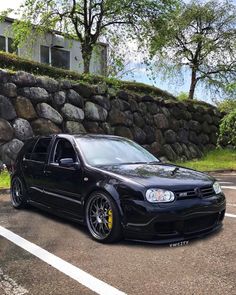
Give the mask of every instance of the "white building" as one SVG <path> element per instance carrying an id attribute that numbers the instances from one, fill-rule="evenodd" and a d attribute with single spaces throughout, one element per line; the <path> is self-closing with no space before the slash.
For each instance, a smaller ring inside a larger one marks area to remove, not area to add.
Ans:
<path id="1" fill-rule="evenodd" d="M 72 39 L 68 39 L 64 38 L 60 32 L 56 31 L 52 31 L 42 36 L 35 38 L 29 42 L 21 48 L 18 48 L 16 53 L 21 57 L 29 59 L 38 62 L 48 64 L 53 66 L 67 69 L 75 71 L 81 73 L 83 72 L 83 63 L 81 51 L 81 45 L 79 41 Z M 94 53 L 93 54 L 90 66 L 90 72 L 101 75 L 105 75 L 107 66 L 107 45 L 104 43 L 99 43 Z M 12 24 L 15 20 L 7 17 L 4 22 L 0 22 L 0 51 L 5 51 L 13 54 L 14 50 L 12 47 L 13 42 L 12 35 Z"/>

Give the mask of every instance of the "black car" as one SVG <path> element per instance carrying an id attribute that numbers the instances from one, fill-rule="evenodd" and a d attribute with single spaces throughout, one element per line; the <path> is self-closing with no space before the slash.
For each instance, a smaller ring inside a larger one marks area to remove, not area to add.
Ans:
<path id="1" fill-rule="evenodd" d="M 122 238 L 160 243 L 168 243 L 187 240 L 205 235 L 219 229 L 222 225 L 226 206 L 225 197 L 217 181 L 210 176 L 193 170 L 169 164 L 164 164 L 146 150 L 131 140 L 115 136 L 82 134 L 84 135 L 70 135 L 63 134 L 44 137 L 37 137 L 27 141 L 18 155 L 11 183 L 11 195 L 12 205 L 16 208 L 21 208 L 29 204 L 67 218 L 86 224 L 92 237 L 98 241 L 105 242 L 113 242 Z"/>

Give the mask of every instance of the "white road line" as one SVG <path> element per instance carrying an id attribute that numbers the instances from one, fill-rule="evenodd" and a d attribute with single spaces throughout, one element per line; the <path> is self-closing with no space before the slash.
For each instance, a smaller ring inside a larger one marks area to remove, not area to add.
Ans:
<path id="1" fill-rule="evenodd" d="M 235 214 L 225 213 L 225 216 L 230 217 L 236 218 L 236 215 Z"/>
<path id="2" fill-rule="evenodd" d="M 221 181 L 220 182 L 219 180 L 220 184 L 233 184 L 233 182 Z"/>
<path id="3" fill-rule="evenodd" d="M 53 254 L 34 244 L 12 232 L 4 227 L 0 226 L 0 235 L 32 254 L 61 272 L 65 274 L 96 293 L 102 295 L 124 295 L 126 294 L 102 281 L 98 279 L 77 267 L 60 258 Z"/>
<path id="4" fill-rule="evenodd" d="M 227 203 L 226 202 L 227 206 L 231 206 L 236 207 L 236 204 Z"/>
<path id="5" fill-rule="evenodd" d="M 231 189 L 236 190 L 236 186 L 220 186 L 224 189 Z"/>

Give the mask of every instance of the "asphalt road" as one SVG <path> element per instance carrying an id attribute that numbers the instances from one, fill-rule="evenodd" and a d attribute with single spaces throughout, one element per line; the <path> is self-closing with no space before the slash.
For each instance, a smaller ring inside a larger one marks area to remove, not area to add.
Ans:
<path id="1" fill-rule="evenodd" d="M 147 295 L 152 294 L 236 294 L 236 173 L 216 174 L 223 187 L 227 198 L 227 213 L 230 215 L 225 217 L 224 226 L 220 232 L 204 239 L 194 241 L 185 246 L 179 247 L 162 246 L 141 244 L 124 241 L 113 245 L 103 245 L 91 240 L 84 227 L 44 213 L 36 209 L 20 210 L 15 210 L 11 207 L 8 195 L 0 195 L 0 295 L 22 295 L 26 294 L 39 295 L 78 295 L 94 294 L 93 283 L 97 288 L 96 278 L 108 284 L 101 285 L 101 294 L 143 294 Z M 10 230 L 10 234 L 14 233 L 26 240 L 20 240 L 14 236 L 15 240 L 22 243 L 22 248 L 18 246 L 1 235 L 1 228 Z M 80 274 L 81 270 L 92 276 L 79 283 L 75 276 L 80 280 L 84 273 Z M 33 248 L 33 254 L 23 248 L 27 248 L 28 241 L 32 242 L 31 247 L 37 245 L 41 248 Z M 49 253 L 43 252 L 46 262 L 36 256 L 46 249 Z M 65 275 L 67 271 L 75 275 Z M 61 270 L 56 269 L 59 262 Z M 108 286 L 116 287 L 113 291 Z M 59 258 L 63 259 L 58 262 Z"/>

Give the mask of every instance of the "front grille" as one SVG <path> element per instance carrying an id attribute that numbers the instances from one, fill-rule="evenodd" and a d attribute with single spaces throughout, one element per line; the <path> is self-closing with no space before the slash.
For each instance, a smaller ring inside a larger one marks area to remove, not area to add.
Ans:
<path id="1" fill-rule="evenodd" d="M 213 227 L 218 220 L 219 216 L 219 215 L 217 212 L 216 214 L 206 215 L 208 216 L 203 216 L 199 218 L 195 218 L 187 220 L 184 223 L 183 231 L 184 233 L 188 233 L 195 232 L 208 229 L 208 228 Z"/>
<path id="2" fill-rule="evenodd" d="M 213 187 L 214 186 L 210 186 L 210 187 L 201 188 L 200 190 L 201 190 L 202 197 L 207 197 L 211 196 L 215 194 Z"/>
<path id="3" fill-rule="evenodd" d="M 214 195 L 214 191 L 213 186 L 209 186 L 207 187 L 197 188 L 189 190 L 181 191 L 179 191 L 175 192 L 177 200 L 178 199 L 188 199 L 192 198 L 201 197 L 205 198 Z"/>
<path id="4" fill-rule="evenodd" d="M 170 235 L 187 234 L 191 234 L 199 232 L 206 231 L 212 228 L 219 222 L 224 218 L 224 211 L 223 211 L 219 214 L 220 213 L 215 213 L 203 216 L 191 218 L 191 219 L 182 220 L 167 222 L 156 222 L 154 225 L 155 230 L 157 234 L 161 236 Z"/>

